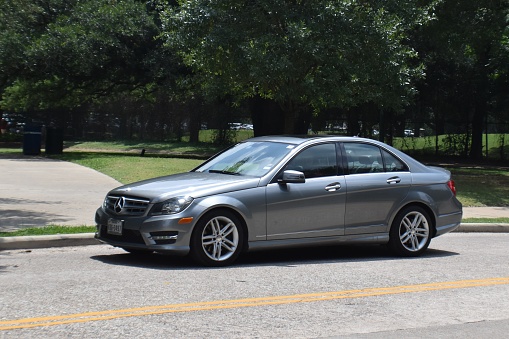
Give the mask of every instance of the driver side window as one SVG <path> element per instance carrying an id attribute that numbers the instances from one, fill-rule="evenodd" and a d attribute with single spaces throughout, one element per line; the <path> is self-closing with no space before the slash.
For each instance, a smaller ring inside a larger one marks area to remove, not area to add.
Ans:
<path id="1" fill-rule="evenodd" d="M 298 154 L 287 164 L 285 170 L 296 170 L 304 173 L 306 179 L 311 178 L 331 176 L 337 175 L 337 166 L 336 149 L 335 144 L 329 143 L 309 147 Z"/>

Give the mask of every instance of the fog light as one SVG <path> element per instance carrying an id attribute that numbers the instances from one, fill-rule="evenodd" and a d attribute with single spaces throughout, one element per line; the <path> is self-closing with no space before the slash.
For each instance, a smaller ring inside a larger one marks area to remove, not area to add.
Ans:
<path id="1" fill-rule="evenodd" d="M 174 235 L 176 236 L 153 236 L 152 239 L 156 241 L 159 240 L 176 240 L 178 236 Z"/>
<path id="2" fill-rule="evenodd" d="M 178 232 L 176 231 L 162 231 L 158 232 L 152 232 L 150 235 L 149 239 L 150 239 L 155 242 L 156 245 L 167 245 L 176 243 L 178 236 Z"/>

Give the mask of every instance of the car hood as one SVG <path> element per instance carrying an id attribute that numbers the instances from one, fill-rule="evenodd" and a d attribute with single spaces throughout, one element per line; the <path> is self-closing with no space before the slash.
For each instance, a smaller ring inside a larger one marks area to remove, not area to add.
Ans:
<path id="1" fill-rule="evenodd" d="M 133 183 L 116 188 L 109 192 L 109 194 L 118 195 L 126 195 L 149 199 L 154 203 L 160 202 L 172 197 L 186 195 L 196 198 L 216 194 L 257 187 L 260 180 L 258 177 L 246 176 L 238 176 L 225 174 L 200 172 L 190 172 L 161 177 L 151 179 Z"/>

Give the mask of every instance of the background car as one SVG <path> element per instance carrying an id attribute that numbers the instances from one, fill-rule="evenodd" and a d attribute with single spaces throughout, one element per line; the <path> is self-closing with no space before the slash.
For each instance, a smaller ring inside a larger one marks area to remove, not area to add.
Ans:
<path id="1" fill-rule="evenodd" d="M 405 129 L 404 132 L 404 136 L 407 137 L 413 137 L 414 135 L 414 131 L 409 129 Z"/>
<path id="2" fill-rule="evenodd" d="M 383 143 L 368 139 L 345 137 L 305 137 L 269 136 L 249 139 L 223 151 L 189 172 L 151 179 L 119 187 L 107 193 L 103 206 L 96 211 L 97 239 L 133 253 L 157 252 L 184 255 L 190 254 L 199 263 L 209 266 L 223 266 L 233 263 L 242 252 L 256 250 L 306 245 L 338 245 L 344 243 L 368 243 L 387 244 L 392 251 L 401 256 L 416 256 L 422 254 L 428 247 L 432 238 L 454 230 L 461 222 L 462 206 L 455 196 L 455 186 L 449 171 L 439 168 L 426 166 L 403 153 Z"/>

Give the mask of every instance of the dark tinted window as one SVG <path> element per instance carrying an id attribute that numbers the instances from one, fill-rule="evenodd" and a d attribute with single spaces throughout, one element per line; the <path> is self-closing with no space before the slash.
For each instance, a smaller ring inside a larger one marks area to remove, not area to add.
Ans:
<path id="1" fill-rule="evenodd" d="M 367 144 L 359 143 L 345 143 L 344 146 L 346 155 L 348 170 L 350 174 L 384 172 L 383 162 L 380 149 L 376 146 Z"/>
<path id="2" fill-rule="evenodd" d="M 406 165 L 400 160 L 388 152 L 384 150 L 385 151 L 382 151 L 385 164 L 385 168 L 387 172 L 405 171 L 409 171 Z"/>
<path id="3" fill-rule="evenodd" d="M 399 159 L 390 153 L 374 145 L 359 143 L 345 143 L 344 147 L 346 155 L 348 170 L 349 174 L 386 172 L 408 171 L 408 166 Z"/>
<path id="4" fill-rule="evenodd" d="M 295 170 L 303 172 L 306 178 L 313 178 L 318 177 L 333 176 L 337 175 L 337 168 L 336 149 L 335 144 L 323 144 L 310 147 L 297 154 L 287 165 L 285 170 Z"/>

